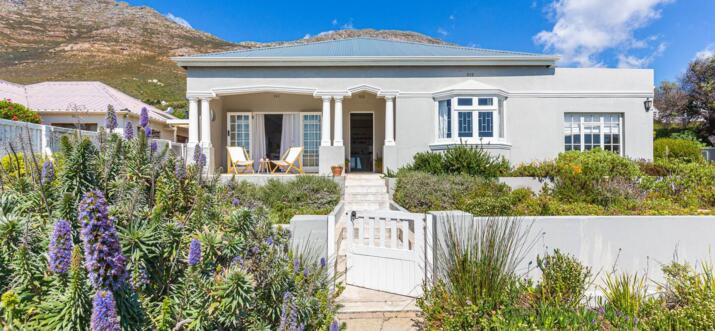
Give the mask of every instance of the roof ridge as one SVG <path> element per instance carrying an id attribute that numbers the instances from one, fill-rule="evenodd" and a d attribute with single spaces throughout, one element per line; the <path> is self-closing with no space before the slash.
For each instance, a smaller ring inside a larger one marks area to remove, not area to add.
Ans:
<path id="1" fill-rule="evenodd" d="M 390 39 L 377 37 L 363 36 L 355 37 L 339 39 L 331 39 L 312 42 L 301 43 L 285 45 L 281 45 L 231 50 L 208 53 L 203 53 L 189 56 L 187 57 L 198 56 L 206 56 L 226 54 L 247 53 L 247 52 L 291 48 L 312 45 L 353 40 L 369 40 L 400 43 L 407 44 L 424 46 L 445 48 L 463 50 L 476 51 L 491 52 L 505 54 L 537 56 L 545 54 L 523 52 L 500 50 L 465 46 L 461 45 L 447 44 L 435 44 L 423 42 L 395 39 Z"/>

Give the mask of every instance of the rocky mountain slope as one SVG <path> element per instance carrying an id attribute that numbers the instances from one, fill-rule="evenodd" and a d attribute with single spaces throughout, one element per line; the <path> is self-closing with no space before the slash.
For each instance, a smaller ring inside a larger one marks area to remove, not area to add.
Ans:
<path id="1" fill-rule="evenodd" d="M 184 100 L 185 84 L 185 72 L 169 60 L 171 56 L 298 43 L 365 36 L 442 44 L 440 40 L 412 32 L 384 30 L 343 30 L 294 41 L 265 43 L 251 42 L 232 43 L 203 32 L 179 25 L 151 8 L 143 6 L 133 6 L 112 0 L 0 0 L 0 79 L 24 84 L 50 80 L 99 80 L 150 103 L 157 104 L 162 100 L 176 103 L 180 107 Z"/>

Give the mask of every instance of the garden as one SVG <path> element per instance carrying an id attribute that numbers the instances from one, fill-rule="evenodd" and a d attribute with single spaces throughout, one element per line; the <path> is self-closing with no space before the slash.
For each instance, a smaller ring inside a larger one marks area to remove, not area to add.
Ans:
<path id="1" fill-rule="evenodd" d="M 295 184 L 271 182 L 265 190 L 243 184 L 220 185 L 218 178 L 202 175 L 205 157 L 199 151 L 190 164 L 148 139 L 143 131 L 134 133 L 130 123 L 123 137 L 116 134 L 102 135 L 98 146 L 80 137 L 62 137 L 61 152 L 46 160 L 32 153 L 12 153 L 3 159 L 0 176 L 0 325 L 9 330 L 337 330 L 335 297 L 342 291 L 328 272 L 327 261 L 308 248 L 292 247 L 289 233 L 273 223 L 289 219 L 292 213 L 328 211 L 340 196 L 334 182 L 305 177 Z M 148 129 L 148 118 L 143 111 L 140 125 Z M 107 126 L 117 125 L 111 112 Z M 280 197 L 266 197 L 269 190 Z"/>
<path id="2" fill-rule="evenodd" d="M 396 202 L 410 211 L 423 212 L 434 210 L 462 210 L 479 216 L 586 215 L 715 215 L 715 164 L 704 162 L 698 145 L 691 140 L 667 138 L 655 140 L 655 161 L 631 160 L 611 152 L 596 149 L 584 152 L 574 151 L 562 153 L 554 160 L 521 165 L 512 168 L 503 158 L 495 157 L 480 149 L 458 146 L 443 153 L 424 152 L 416 155 L 412 164 L 399 170 L 396 175 L 397 183 L 394 198 Z M 511 189 L 508 185 L 498 182 L 497 177 L 526 177 L 537 178 L 545 184 L 539 193 L 525 188 Z"/>

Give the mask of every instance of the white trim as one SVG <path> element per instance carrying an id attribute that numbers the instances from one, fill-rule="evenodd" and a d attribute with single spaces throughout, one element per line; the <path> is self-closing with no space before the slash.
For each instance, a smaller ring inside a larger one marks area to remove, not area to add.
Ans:
<path id="1" fill-rule="evenodd" d="M 274 85 L 247 85 L 249 86 L 230 87 L 212 88 L 210 94 L 211 92 L 214 96 L 235 95 L 240 94 L 263 93 L 270 92 L 277 93 L 296 94 L 313 95 L 318 90 L 315 88 L 290 86 Z"/>
<path id="2" fill-rule="evenodd" d="M 298 112 L 300 117 L 300 128 L 301 144 L 305 152 L 304 131 L 304 115 L 318 115 L 319 119 L 321 134 L 323 129 L 322 124 L 322 111 L 306 111 L 304 112 Z M 318 164 L 315 166 L 304 166 L 304 171 L 309 172 L 318 172 L 320 164 L 320 143 L 318 146 Z M 304 154 L 300 157 L 304 157 Z"/>
<path id="3" fill-rule="evenodd" d="M 510 94 L 503 90 L 499 89 L 451 89 L 447 90 L 438 92 L 432 94 L 433 98 L 441 99 L 448 98 L 454 96 L 469 96 L 484 95 L 485 97 L 490 95 L 493 96 L 506 97 L 510 95 Z"/>

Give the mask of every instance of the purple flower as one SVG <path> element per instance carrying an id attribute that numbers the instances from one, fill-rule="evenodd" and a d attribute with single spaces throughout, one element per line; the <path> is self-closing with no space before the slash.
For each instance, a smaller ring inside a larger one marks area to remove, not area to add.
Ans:
<path id="1" fill-rule="evenodd" d="M 194 146 L 193 157 L 193 161 L 198 164 L 200 159 L 201 152 L 201 148 L 199 144 L 197 144 Z"/>
<path id="2" fill-rule="evenodd" d="M 258 246 L 254 246 L 251 248 L 251 252 L 255 255 L 257 255 L 260 251 L 259 247 Z"/>
<path id="3" fill-rule="evenodd" d="M 108 216 L 107 203 L 101 191 L 96 190 L 85 193 L 79 205 L 78 221 L 81 225 L 81 236 L 84 242 L 85 264 L 91 283 L 95 288 L 116 290 L 122 287 L 126 278 L 125 261 L 113 219 Z"/>
<path id="4" fill-rule="evenodd" d="M 140 267 L 136 273 L 133 276 L 131 280 L 133 288 L 137 289 L 145 285 L 149 284 L 149 278 L 147 273 L 144 267 Z"/>
<path id="5" fill-rule="evenodd" d="M 151 127 L 147 126 L 144 129 L 145 137 L 149 138 L 149 136 L 150 138 L 152 134 L 152 130 Z"/>
<path id="6" fill-rule="evenodd" d="M 290 315 L 290 330 L 296 330 L 298 325 L 298 311 L 296 303 L 296 300 L 291 300 Z"/>
<path id="7" fill-rule="evenodd" d="M 158 145 L 156 141 L 152 140 L 152 142 L 150 144 L 150 150 L 153 154 L 154 153 L 157 151 L 158 147 Z"/>
<path id="8" fill-rule="evenodd" d="M 197 164 L 199 168 L 203 168 L 206 164 L 206 155 L 203 153 L 201 153 L 199 157 L 199 162 L 197 162 Z"/>
<path id="9" fill-rule="evenodd" d="M 325 257 L 321 257 L 320 262 L 320 264 L 321 268 L 325 268 L 326 264 L 326 260 Z"/>
<path id="10" fill-rule="evenodd" d="M 304 270 L 303 274 L 306 279 L 309 275 L 309 269 L 307 265 L 306 265 L 304 269 Z"/>
<path id="11" fill-rule="evenodd" d="M 266 239 L 266 243 L 269 245 L 273 245 L 274 242 L 272 237 L 269 237 Z"/>
<path id="12" fill-rule="evenodd" d="M 298 273 L 300 269 L 300 260 L 297 258 L 295 258 L 293 264 L 293 269 L 295 273 Z"/>
<path id="13" fill-rule="evenodd" d="M 128 121 L 125 126 L 124 131 L 124 138 L 127 140 L 132 140 L 134 137 L 134 130 L 133 125 L 131 121 Z"/>
<path id="14" fill-rule="evenodd" d="M 112 105 L 108 105 L 107 113 L 105 123 L 107 129 L 111 132 L 115 129 L 116 129 L 118 125 L 117 120 L 116 113 Z"/>
<path id="15" fill-rule="evenodd" d="M 329 329 L 329 331 L 339 331 L 340 329 L 339 324 L 337 320 L 338 319 L 334 319 L 331 323 Z"/>
<path id="16" fill-rule="evenodd" d="M 105 290 L 99 290 L 94 297 L 90 329 L 93 331 L 119 331 L 120 327 L 115 300 L 111 291 Z"/>
<path id="17" fill-rule="evenodd" d="M 70 267 L 73 245 L 71 235 L 71 227 L 69 222 L 61 219 L 55 223 L 53 232 L 50 241 L 48 250 L 49 266 L 50 271 L 59 274 L 64 274 L 68 271 Z"/>
<path id="18" fill-rule="evenodd" d="M 304 326 L 302 323 L 298 328 L 297 330 L 300 331 L 304 331 Z"/>
<path id="19" fill-rule="evenodd" d="M 235 256 L 232 260 L 231 265 L 236 265 L 243 266 L 244 261 L 242 257 L 239 255 L 240 256 Z"/>
<path id="20" fill-rule="evenodd" d="M 140 126 L 144 128 L 147 128 L 149 123 L 149 119 L 148 110 L 146 107 L 142 107 L 141 111 L 140 112 Z"/>
<path id="21" fill-rule="evenodd" d="M 236 207 L 240 205 L 240 200 L 237 198 L 233 198 L 232 200 L 232 204 L 235 208 Z"/>
<path id="22" fill-rule="evenodd" d="M 182 180 L 185 178 L 186 174 L 186 170 L 184 165 L 183 160 L 177 160 L 176 164 L 175 165 L 175 175 L 178 180 Z"/>
<path id="23" fill-rule="evenodd" d="M 201 244 L 200 240 L 196 239 L 192 239 L 190 245 L 189 250 L 188 263 L 190 266 L 194 266 L 200 262 L 201 260 Z"/>
<path id="24" fill-rule="evenodd" d="M 278 329 L 279 330 L 285 330 L 287 326 L 288 321 L 287 320 L 288 316 L 288 312 L 289 306 L 292 300 L 292 296 L 290 292 L 286 291 L 283 296 L 283 301 L 281 309 L 280 321 L 280 325 Z"/>
<path id="25" fill-rule="evenodd" d="M 45 185 L 53 181 L 55 175 L 53 163 L 49 160 L 48 160 L 43 163 L 43 166 L 41 172 L 41 180 L 40 180 L 42 185 Z"/>

